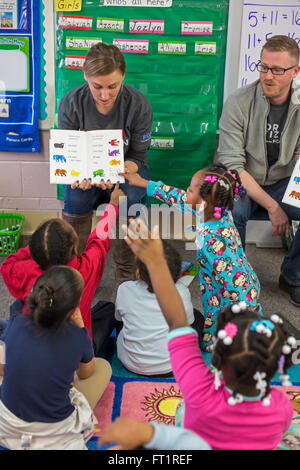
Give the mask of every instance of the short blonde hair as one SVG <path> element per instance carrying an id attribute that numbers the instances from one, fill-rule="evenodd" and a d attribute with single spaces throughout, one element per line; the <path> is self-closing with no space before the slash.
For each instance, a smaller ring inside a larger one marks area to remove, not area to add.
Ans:
<path id="1" fill-rule="evenodd" d="M 123 55 L 120 51 L 118 47 L 105 43 L 99 42 L 91 47 L 88 52 L 83 66 L 83 70 L 85 74 L 89 77 L 103 75 L 107 75 L 114 72 L 114 71 L 119 70 L 123 76 L 124 74 L 125 76 L 126 66 L 125 60 Z"/>

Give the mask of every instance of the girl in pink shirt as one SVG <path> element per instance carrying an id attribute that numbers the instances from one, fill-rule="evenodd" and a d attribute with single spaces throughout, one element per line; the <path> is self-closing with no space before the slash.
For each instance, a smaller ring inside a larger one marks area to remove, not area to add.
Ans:
<path id="1" fill-rule="evenodd" d="M 270 381 L 279 368 L 283 371 L 283 386 L 288 384 L 287 369 L 291 366 L 293 350 L 296 346 L 296 339 L 291 337 L 285 328 L 282 319 L 277 315 L 266 318 L 247 308 L 245 302 L 230 306 L 219 313 L 211 362 L 215 369 L 213 374 L 204 361 L 198 344 L 197 333 L 188 326 L 182 302 L 176 291 L 164 258 L 157 227 L 155 227 L 152 240 L 147 228 L 140 221 L 130 224 L 131 229 L 138 223 L 142 238 L 137 239 L 128 228 L 126 241 L 135 254 L 146 264 L 156 296 L 170 329 L 169 338 L 169 352 L 174 375 L 183 395 L 185 409 L 183 426 L 199 435 L 214 449 L 223 450 L 274 450 L 281 440 L 283 433 L 289 428 L 293 415 L 293 408 L 287 397 L 277 389 L 270 387 Z"/>

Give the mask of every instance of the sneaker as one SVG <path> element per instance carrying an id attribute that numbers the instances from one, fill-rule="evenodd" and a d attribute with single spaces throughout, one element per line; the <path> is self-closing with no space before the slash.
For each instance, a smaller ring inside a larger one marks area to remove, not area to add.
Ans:
<path id="1" fill-rule="evenodd" d="M 287 283 L 287 282 L 282 275 L 280 275 L 279 282 L 279 288 L 285 291 L 289 294 L 290 299 L 289 297 L 290 302 L 297 306 L 298 307 L 300 307 L 300 286 L 293 286 Z"/>

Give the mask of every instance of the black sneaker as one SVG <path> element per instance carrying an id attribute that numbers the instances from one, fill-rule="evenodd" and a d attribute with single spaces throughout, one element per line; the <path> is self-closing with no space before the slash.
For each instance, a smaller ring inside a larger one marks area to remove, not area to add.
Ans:
<path id="1" fill-rule="evenodd" d="M 292 302 L 295 306 L 300 307 L 300 286 L 293 286 L 287 283 L 283 276 L 281 275 L 280 274 L 279 283 L 279 288 L 285 291 L 289 294 L 290 300 L 291 304 Z"/>

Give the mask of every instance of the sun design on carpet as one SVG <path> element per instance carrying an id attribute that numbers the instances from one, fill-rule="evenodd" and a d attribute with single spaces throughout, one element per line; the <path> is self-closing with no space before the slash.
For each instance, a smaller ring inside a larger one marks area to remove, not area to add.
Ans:
<path id="1" fill-rule="evenodd" d="M 155 392 L 150 394 L 150 396 L 145 396 L 145 401 L 141 403 L 147 407 L 141 409 L 147 412 L 145 417 L 149 417 L 148 421 L 155 421 L 162 422 L 166 424 L 174 425 L 175 419 L 175 414 L 178 403 L 182 400 L 182 394 L 180 391 L 176 391 L 172 385 L 169 390 L 163 388 L 162 392 L 155 388 Z"/>

